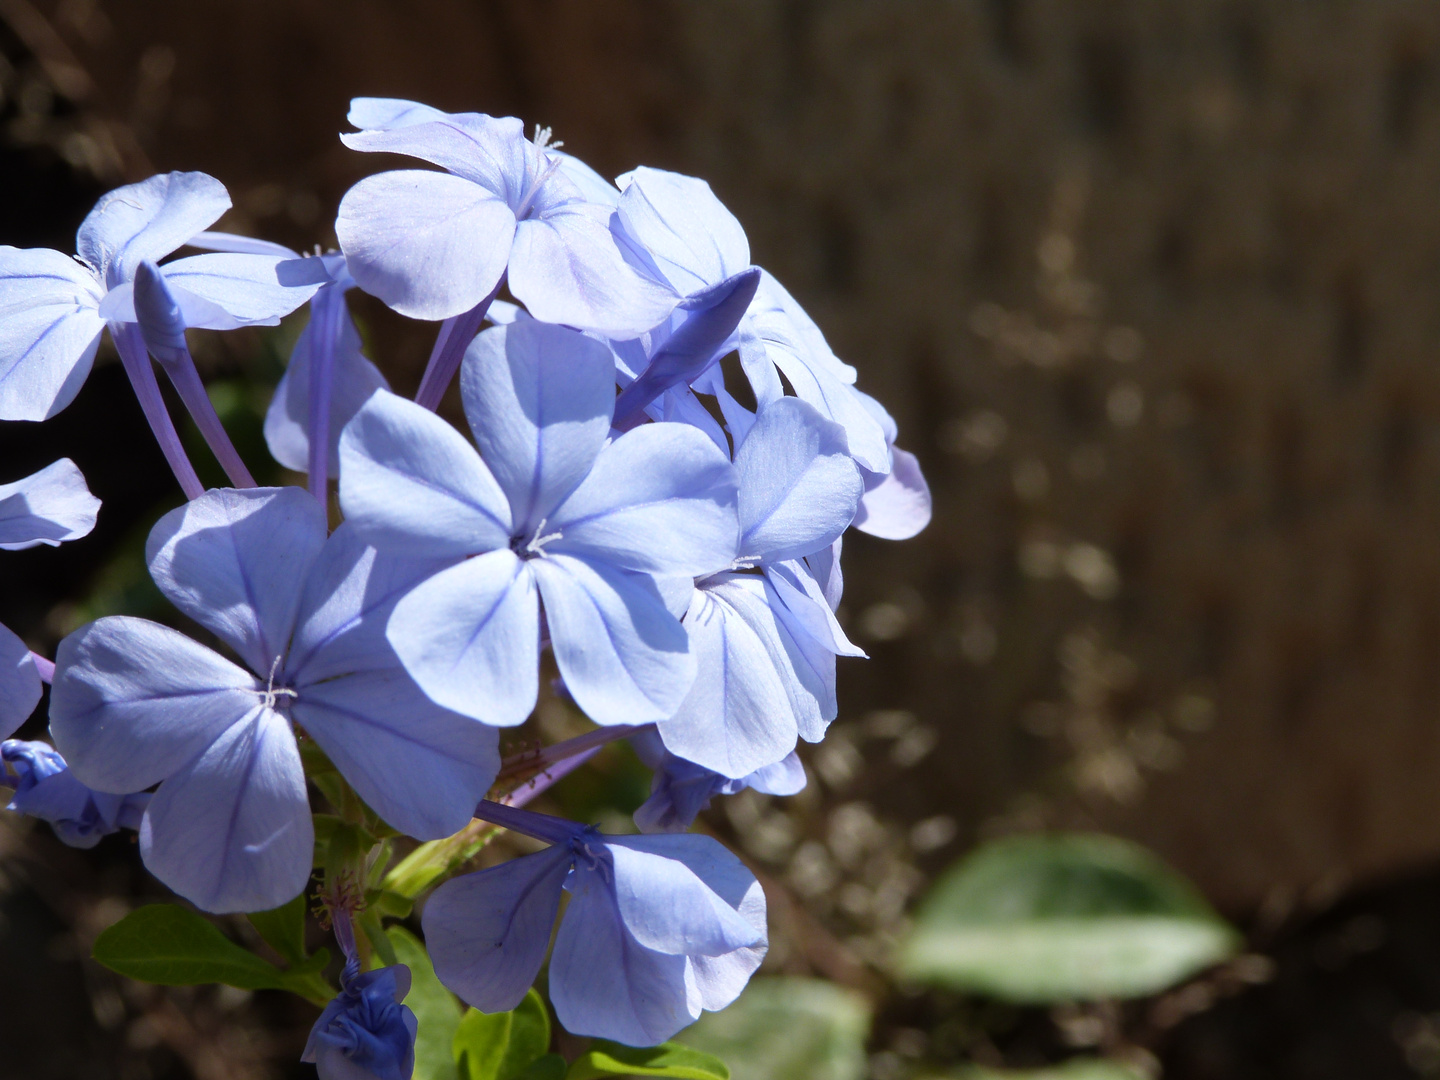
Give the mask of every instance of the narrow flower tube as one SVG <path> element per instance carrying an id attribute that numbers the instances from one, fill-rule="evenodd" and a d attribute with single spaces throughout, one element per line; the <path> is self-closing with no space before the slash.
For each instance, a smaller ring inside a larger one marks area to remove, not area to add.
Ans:
<path id="1" fill-rule="evenodd" d="M 415 399 L 417 403 L 432 411 L 436 410 L 459 369 L 469 345 L 474 341 L 489 309 L 507 279 L 503 273 L 492 290 L 480 303 L 468 311 L 443 322 Z"/>
<path id="2" fill-rule="evenodd" d="M 190 462 L 167 410 L 154 373 L 139 326 L 135 324 L 111 323 L 110 330 L 124 368 L 130 380 L 138 401 L 161 450 L 188 500 L 195 500 L 205 493 L 204 487 Z"/>

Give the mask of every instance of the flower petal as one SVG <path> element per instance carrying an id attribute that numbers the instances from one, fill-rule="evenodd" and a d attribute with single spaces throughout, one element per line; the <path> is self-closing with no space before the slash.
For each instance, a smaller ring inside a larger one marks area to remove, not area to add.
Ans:
<path id="1" fill-rule="evenodd" d="M 384 391 L 377 391 L 344 429 L 340 443 L 340 501 L 347 519 L 358 527 L 366 541 L 384 549 L 400 549 L 415 557 L 455 558 L 508 546 L 511 534 L 511 514 L 503 492 L 472 446 L 449 424 L 421 406 Z"/>
<path id="2" fill-rule="evenodd" d="M 916 457 L 912 454 L 897 447 L 892 447 L 892 469 L 883 478 L 870 473 L 866 477 L 866 490 L 853 523 L 858 530 L 883 539 L 902 540 L 915 536 L 929 524 L 932 514 L 931 494 Z"/>
<path id="3" fill-rule="evenodd" d="M 742 532 L 740 550 L 742 559 L 773 561 L 798 558 L 829 546 L 851 523 L 864 488 L 860 473 L 849 453 L 844 430 L 798 398 L 782 398 L 765 406 L 735 455 L 735 466 L 739 479 L 738 509 Z"/>
<path id="4" fill-rule="evenodd" d="M 795 748 L 797 730 L 784 683 L 758 630 L 725 601 L 726 589 L 712 590 L 697 589 L 685 621 L 697 667 L 697 676 L 691 690 L 671 718 L 659 722 L 658 731 L 670 753 L 730 778 L 742 778 L 762 767 L 778 761 Z"/>
<path id="5" fill-rule="evenodd" d="M 704 180 L 654 168 L 640 167 L 618 179 L 624 190 L 617 208 L 626 232 L 644 248 L 663 277 L 682 296 L 689 295 L 738 273 L 751 264 L 748 242 L 741 224 L 722 204 Z"/>
<path id="6" fill-rule="evenodd" d="M 614 897 L 596 872 L 578 869 L 570 886 L 572 897 L 556 937 L 549 968 L 549 995 L 560 1023 L 573 1034 L 600 1037 L 630 1045 L 645 1046 L 661 1043 L 698 1018 L 701 1010 L 698 992 L 693 992 L 686 975 L 689 962 L 685 956 L 663 954 L 642 946 L 625 930 Z"/>
<path id="7" fill-rule="evenodd" d="M 367 97 L 352 98 L 346 120 L 352 125 L 362 129 L 385 130 L 407 126 L 444 118 L 446 114 L 429 106 L 403 99 Z"/>
<path id="8" fill-rule="evenodd" d="M 534 708 L 538 696 L 539 616 L 534 577 L 520 559 L 507 548 L 469 559 L 433 576 L 400 599 L 388 624 L 387 637 L 412 677 L 435 703 L 496 727 L 522 724 Z"/>
<path id="9" fill-rule="evenodd" d="M 704 575 L 728 566 L 737 554 L 738 526 L 734 470 L 723 454 L 701 431 L 680 423 L 651 423 L 632 430 L 601 451 L 589 476 L 555 513 L 547 528 L 561 534 L 547 549 L 650 573 Z"/>
<path id="10" fill-rule="evenodd" d="M 166 282 L 175 290 L 188 327 L 224 330 L 246 325 L 277 325 L 282 317 L 294 311 L 311 298 L 321 285 L 317 281 L 302 285 L 281 284 L 276 267 L 292 260 L 293 256 L 232 253 L 213 253 L 193 256 L 165 264 L 162 269 Z M 197 297 L 204 306 L 192 303 Z"/>
<path id="11" fill-rule="evenodd" d="M 676 298 L 669 290 L 640 276 L 628 263 L 609 229 L 610 207 L 578 201 L 567 201 L 537 218 L 522 220 L 516 227 L 509 269 L 509 288 L 537 320 L 601 332 L 615 338 L 633 337 L 659 324 L 675 306 Z"/>
<path id="12" fill-rule="evenodd" d="M 487 329 L 468 347 L 461 373 L 461 387 L 467 418 L 483 459 L 508 497 L 516 535 L 529 536 L 584 479 L 609 436 L 615 393 L 614 363 L 606 346 L 569 329 L 525 319 L 515 324 Z"/>
<path id="13" fill-rule="evenodd" d="M 229 643 L 259 676 L 267 676 L 288 650 L 304 583 L 327 538 L 325 509 L 301 488 L 215 489 L 164 516 L 153 528 L 145 548 L 152 578 L 174 605 Z"/>
<path id="14" fill-rule="evenodd" d="M 0 246 L 0 420 L 44 420 L 58 413 L 72 401 L 90 370 L 104 324 L 98 313 L 102 290 L 93 273 L 64 254 L 46 249 L 19 249 Z"/>
<path id="15" fill-rule="evenodd" d="M 201 172 L 171 172 L 114 190 L 103 197 L 81 224 L 77 236 L 77 253 L 111 285 L 131 280 L 140 261 L 161 259 L 218 220 L 231 205 L 229 194 L 218 180 Z"/>
<path id="16" fill-rule="evenodd" d="M 249 673 L 176 631 L 146 620 L 128 617 L 105 617 L 80 629 L 60 642 L 50 706 L 51 731 L 57 747 L 81 782 L 100 791 L 123 794 L 141 791 L 177 772 L 257 707 L 263 687 Z"/>
<path id="17" fill-rule="evenodd" d="M 668 718 L 682 702 L 696 675 L 686 631 L 668 610 L 654 582 L 646 576 L 562 555 L 530 561 L 541 592 L 557 665 L 566 687 L 581 709 L 598 724 L 642 724 Z"/>
<path id="18" fill-rule="evenodd" d="M 539 151 L 525 138 L 523 121 L 514 117 L 499 118 L 479 113 L 444 114 L 432 109 L 428 117 L 414 108 L 398 108 L 399 102 L 390 108 L 372 106 L 366 111 L 385 121 L 381 126 L 341 135 L 342 142 L 351 149 L 363 152 L 393 153 L 425 160 L 483 188 L 515 210 L 544 168 Z"/>
<path id="19" fill-rule="evenodd" d="M 58 460 L 40 471 L 12 484 L 0 485 L 0 550 L 20 550 L 40 545 L 57 546 L 61 543 L 88 535 L 94 527 L 101 502 L 89 492 L 83 476 L 73 462 L 67 458 Z"/>
<path id="20" fill-rule="evenodd" d="M 34 711 L 42 696 L 43 686 L 32 655 L 27 645 L 4 625 L 0 623 L 0 737 L 8 738 L 25 722 Z"/>
<path id="21" fill-rule="evenodd" d="M 556 845 L 538 853 L 517 858 L 488 869 L 452 879 L 438 888 L 426 903 L 421 921 L 436 973 L 444 985 L 474 1007 L 490 1013 L 512 1010 L 523 1000 L 543 962 L 558 909 L 563 885 L 574 857 L 566 847 Z"/>
<path id="22" fill-rule="evenodd" d="M 314 840 L 304 772 L 291 728 L 282 715 L 257 705 L 244 722 L 234 724 L 197 757 L 160 784 L 145 814 L 140 829 L 141 856 L 148 870 L 169 887 L 204 910 L 218 913 L 264 911 L 280 906 L 299 894 L 309 879 Z"/>
<path id="23" fill-rule="evenodd" d="M 503 200 L 477 184 L 450 174 L 411 170 L 381 173 L 360 181 L 343 197 L 335 227 L 351 274 L 358 285 L 406 317 L 439 321 L 472 309 L 493 290 L 505 269 L 515 231 L 515 216 Z"/>
<path id="24" fill-rule="evenodd" d="M 822 587 L 802 559 L 768 565 L 764 570 L 766 582 L 774 596 L 783 603 L 787 624 L 793 629 L 800 629 L 821 646 L 836 655 L 866 657 L 864 650 L 850 642 L 827 600 Z"/>
<path id="25" fill-rule="evenodd" d="M 302 331 L 293 348 L 289 365 L 276 389 L 265 419 L 264 434 L 272 456 L 282 465 L 297 472 L 306 472 L 309 467 L 309 412 L 312 348 L 317 322 L 325 316 L 319 309 L 322 304 L 344 304 L 342 293 L 336 290 L 322 298 L 317 294 L 311 320 Z M 331 379 L 330 435 L 331 443 L 329 468 L 332 476 L 340 471 L 339 440 L 344 427 L 377 389 L 389 390 L 389 384 L 376 366 L 362 355 L 360 336 L 348 309 L 340 316 L 340 330 L 335 346 Z"/>

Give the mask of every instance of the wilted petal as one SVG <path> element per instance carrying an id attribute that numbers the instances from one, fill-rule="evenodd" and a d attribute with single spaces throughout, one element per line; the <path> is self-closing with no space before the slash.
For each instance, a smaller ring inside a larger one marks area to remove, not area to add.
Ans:
<path id="1" fill-rule="evenodd" d="M 432 700 L 459 713 L 498 727 L 522 724 L 534 708 L 538 693 L 539 619 L 535 580 L 527 565 L 507 548 L 471 558 L 431 577 L 400 600 L 388 624 L 387 636 L 409 673 Z"/>
<path id="2" fill-rule="evenodd" d="M 0 550 L 20 550 L 43 544 L 53 546 L 88 535 L 95 525 L 100 503 L 89 491 L 83 476 L 73 462 L 67 458 L 58 460 L 40 471 L 12 484 L 0 485 Z"/>
<path id="3" fill-rule="evenodd" d="M 312 1029 L 300 1060 L 317 1065 L 318 1080 L 411 1080 L 415 1063 L 415 1042 L 419 1023 L 412 1009 L 399 1003 L 409 994 L 412 978 L 408 966 L 399 964 L 357 974 L 343 981 L 341 992 L 328 1003 Z"/>
<path id="4" fill-rule="evenodd" d="M 508 280 L 512 292 L 537 320 L 601 332 L 615 338 L 633 337 L 658 324 L 675 306 L 675 297 L 666 289 L 641 277 L 626 261 L 608 226 L 611 210 L 607 207 L 573 200 L 537 218 L 522 220 L 515 230 Z"/>
<path id="5" fill-rule="evenodd" d="M 438 321 L 468 311 L 491 293 L 505 269 L 515 231 L 515 217 L 504 201 L 477 184 L 446 173 L 406 170 L 379 174 L 360 181 L 343 197 L 335 227 L 351 274 L 359 286 L 405 316 Z"/>
<path id="6" fill-rule="evenodd" d="M 326 540 L 327 525 L 324 508 L 300 487 L 213 490 L 164 516 L 151 531 L 146 550 L 152 578 L 174 605 L 231 644 L 259 676 L 266 676 L 288 649 L 305 580 Z"/>
<path id="7" fill-rule="evenodd" d="M 58 413 L 72 401 L 89 372 L 104 324 L 97 311 L 103 292 L 93 273 L 70 258 L 54 250 L 0 247 L 0 420 L 43 420 Z"/>
<path id="8" fill-rule="evenodd" d="M 546 528 L 561 535 L 547 549 L 650 573 L 704 575 L 728 566 L 735 557 L 738 534 L 734 469 L 716 446 L 700 431 L 683 424 L 659 423 L 639 426 L 601 450 L 587 479 L 557 510 Z"/>
<path id="9" fill-rule="evenodd" d="M 617 208 L 627 233 L 643 247 L 662 276 L 681 296 L 692 294 L 742 271 L 751 263 L 748 242 L 739 221 L 721 203 L 704 180 L 654 168 L 640 167 L 618 179 L 624 190 Z"/>
<path id="10" fill-rule="evenodd" d="M 187 326 L 198 328 L 224 330 L 246 325 L 277 325 L 282 317 L 297 309 L 315 294 L 320 284 L 282 285 L 276 269 L 294 256 L 223 253 L 213 253 L 188 257 L 164 265 L 161 269 L 181 304 Z M 196 297 L 206 305 L 203 309 L 192 302 Z"/>
<path id="11" fill-rule="evenodd" d="M 730 778 L 740 778 L 787 755 L 795 746 L 797 732 L 784 683 L 755 627 L 726 601 L 726 590 L 697 589 L 685 622 L 697 668 L 696 679 L 688 695 L 671 718 L 659 722 L 658 729 L 667 749 L 673 754 Z"/>
<path id="12" fill-rule="evenodd" d="M 230 198 L 221 182 L 201 172 L 171 172 L 117 189 L 102 197 L 80 227 L 77 236 L 77 252 L 112 285 L 132 279 L 137 265 L 146 259 L 158 261 L 212 224 L 232 206 Z"/>
<path id="13" fill-rule="evenodd" d="M 667 609 L 660 593 L 650 577 L 558 554 L 530 561 L 540 588 L 556 661 L 569 692 L 586 715 L 599 724 L 641 724 L 666 719 L 681 704 L 695 676 L 695 659 L 690 655 L 687 633 Z"/>
<path id="14" fill-rule="evenodd" d="M 863 490 L 860 473 L 849 453 L 844 430 L 798 398 L 782 398 L 764 407 L 734 457 L 739 481 L 740 557 L 773 561 L 802 557 L 831 544 L 851 522 Z"/>
<path id="15" fill-rule="evenodd" d="M 884 477 L 866 474 L 866 489 L 853 523 L 857 529 L 883 539 L 902 540 L 915 536 L 929 524 L 932 514 L 931 494 L 915 455 L 896 447 L 892 447 L 892 469 Z"/>
<path id="16" fill-rule="evenodd" d="M 511 533 L 510 509 L 501 489 L 475 450 L 458 431 L 427 409 L 387 392 L 378 390 L 345 428 L 340 441 L 340 501 L 347 518 L 368 542 L 384 549 L 396 549 L 416 557 L 454 558 L 508 546 Z"/>
<path id="17" fill-rule="evenodd" d="M 59 643 L 50 706 L 51 731 L 58 749 L 82 782 L 101 791 L 124 794 L 143 790 L 172 775 L 258 706 L 264 688 L 252 675 L 177 631 L 140 618 L 107 617 L 81 628 Z"/>
<path id="18" fill-rule="evenodd" d="M 574 856 L 564 845 L 556 845 L 536 854 L 516 858 L 492 868 L 453 879 L 438 888 L 427 901 L 422 918 L 426 941 L 438 977 L 446 986 L 475 1008 L 491 1013 L 512 1010 L 522 1001 L 542 965 L 558 909 L 562 890 Z"/>
<path id="19" fill-rule="evenodd" d="M 317 310 L 296 341 L 288 368 L 277 386 L 265 419 L 264 432 L 271 454 L 282 465 L 299 473 L 309 469 L 309 427 L 310 377 L 316 322 L 324 316 Z M 339 440 L 344 427 L 377 389 L 389 390 L 388 382 L 376 366 L 361 354 L 361 338 L 347 310 L 341 315 L 333 359 L 329 432 L 331 441 L 329 469 L 332 476 L 340 471 Z M 338 291 L 325 302 L 344 305 L 344 298 Z"/>
<path id="20" fill-rule="evenodd" d="M 711 886 L 708 878 L 742 875 L 752 878 L 741 864 L 709 836 L 607 836 L 605 846 L 614 867 L 613 887 L 618 910 L 628 932 L 642 945 L 662 953 L 715 956 L 763 942 L 764 930 L 757 932 Z M 691 854 L 688 863 L 677 856 L 683 852 Z M 689 863 L 698 865 L 705 873 L 696 872 Z M 727 863 L 720 854 L 730 856 Z"/>
<path id="21" fill-rule="evenodd" d="M 314 842 L 304 771 L 290 726 L 281 715 L 258 705 L 243 722 L 235 723 L 198 756 L 166 779 L 155 793 L 139 830 L 141 854 L 147 868 L 169 887 L 204 910 L 218 913 L 264 911 L 280 906 L 299 894 L 309 878 Z"/>
<path id="22" fill-rule="evenodd" d="M 615 384 L 614 362 L 605 346 L 574 331 L 526 319 L 509 326 L 498 326 L 482 332 L 468 348 L 461 373 L 461 390 L 470 427 L 486 464 L 508 497 L 515 534 L 529 536 L 584 479 L 609 435 Z"/>
<path id="23" fill-rule="evenodd" d="M 0 623 L 0 737 L 8 737 L 16 731 L 34 711 L 42 696 L 43 685 L 28 646 L 4 625 Z"/>
<path id="24" fill-rule="evenodd" d="M 692 995 L 686 976 L 689 961 L 684 955 L 669 955 L 645 948 L 626 931 L 613 895 L 598 872 L 578 868 L 569 888 L 573 895 L 555 940 L 549 968 L 549 995 L 560 1023 L 573 1034 L 600 1037 L 637 1047 L 661 1043 L 698 1018 L 701 1008 L 697 993 Z"/>

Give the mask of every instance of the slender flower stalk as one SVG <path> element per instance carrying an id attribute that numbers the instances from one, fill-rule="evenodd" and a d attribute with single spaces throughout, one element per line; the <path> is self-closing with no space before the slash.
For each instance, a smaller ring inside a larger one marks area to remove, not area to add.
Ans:
<path id="1" fill-rule="evenodd" d="M 467 348 L 477 335 L 492 304 L 506 280 L 503 274 L 490 293 L 471 310 L 443 321 L 415 399 L 417 403 L 433 412 L 437 409 L 446 391 L 459 369 Z"/>
<path id="2" fill-rule="evenodd" d="M 497 780 L 503 782 L 521 774 L 546 772 L 552 767 L 587 750 L 626 738 L 654 725 L 617 725 L 608 727 L 600 727 L 576 737 L 541 748 L 523 751 L 505 758 Z"/>
<path id="3" fill-rule="evenodd" d="M 310 351 L 308 479 L 309 491 L 324 505 L 328 498 L 329 465 L 331 436 L 331 415 L 336 349 L 345 313 L 344 288 L 337 285 L 326 285 L 312 301 L 314 328 L 308 342 Z"/>
<path id="4" fill-rule="evenodd" d="M 204 494 L 204 487 L 190 462 L 167 410 L 139 327 L 135 324 L 111 323 L 110 329 L 124 368 L 130 380 L 138 401 L 162 451 L 187 499 L 194 500 Z"/>

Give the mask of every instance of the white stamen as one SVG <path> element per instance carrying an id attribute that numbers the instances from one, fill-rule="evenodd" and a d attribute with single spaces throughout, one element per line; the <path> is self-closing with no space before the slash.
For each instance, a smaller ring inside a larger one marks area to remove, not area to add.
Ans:
<path id="1" fill-rule="evenodd" d="M 563 533 L 557 531 L 546 535 L 544 531 L 547 519 L 542 518 L 536 530 L 535 536 L 526 544 L 524 550 L 528 554 L 545 557 L 543 546 L 548 543 L 561 538 Z"/>
<path id="2" fill-rule="evenodd" d="M 289 688 L 275 686 L 274 682 L 276 674 L 282 661 L 282 656 L 277 656 L 274 660 L 268 677 L 266 690 L 261 694 L 263 706 L 269 709 L 276 709 L 277 699 L 281 697 L 287 697 L 293 700 L 298 699 L 298 692 Z"/>

